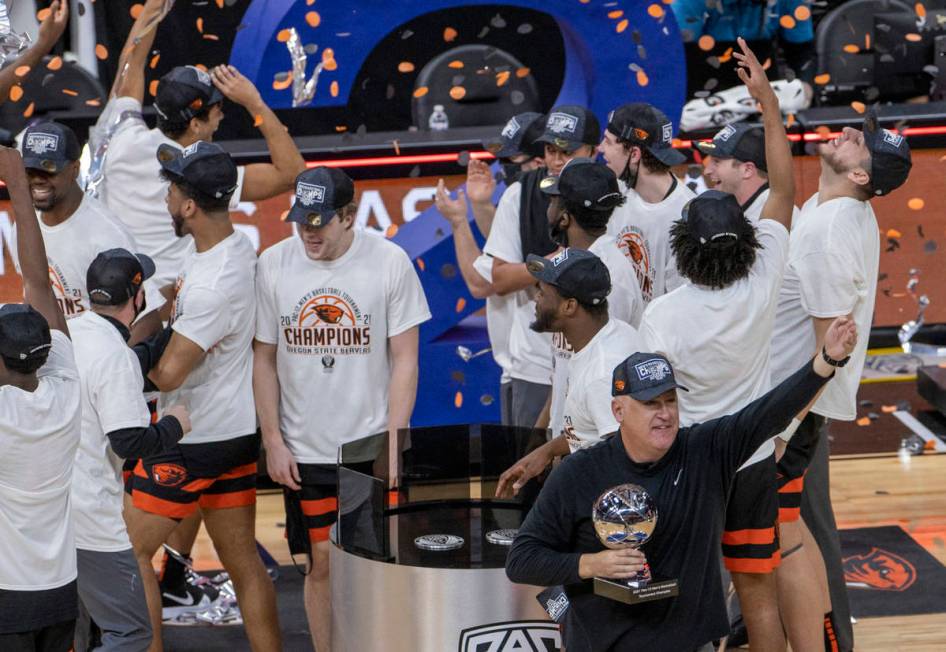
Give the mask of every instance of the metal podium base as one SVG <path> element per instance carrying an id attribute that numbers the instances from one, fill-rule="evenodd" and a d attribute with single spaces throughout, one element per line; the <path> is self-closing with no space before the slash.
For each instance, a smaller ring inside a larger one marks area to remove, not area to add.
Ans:
<path id="1" fill-rule="evenodd" d="M 561 642 L 558 625 L 548 620 L 548 616 L 535 599 L 541 588 L 514 584 L 507 579 L 503 568 L 473 569 L 430 568 L 383 563 L 351 554 L 332 544 L 330 548 L 331 587 L 333 619 L 333 649 L 337 652 L 363 652 L 367 650 L 384 650 L 388 652 L 470 652 L 474 650 L 561 650 Z"/>

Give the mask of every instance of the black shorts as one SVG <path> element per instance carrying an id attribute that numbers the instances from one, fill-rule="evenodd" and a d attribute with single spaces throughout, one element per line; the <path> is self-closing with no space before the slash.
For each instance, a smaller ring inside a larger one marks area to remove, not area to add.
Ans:
<path id="1" fill-rule="evenodd" d="M 220 509 L 253 505 L 256 501 L 256 480 L 260 446 L 260 435 L 253 434 L 222 441 L 198 444 L 183 444 L 159 455 L 139 460 L 125 484 L 125 492 L 131 495 L 133 505 L 146 512 L 178 520 L 187 518 L 199 508 Z"/>
<path id="2" fill-rule="evenodd" d="M 776 467 L 773 454 L 767 458 L 740 471 L 735 475 L 727 506 L 725 526 L 722 541 L 722 549 L 725 566 L 730 572 L 745 573 L 772 573 L 779 565 L 781 560 L 777 525 L 778 509 L 778 498 L 775 481 Z"/>
<path id="3" fill-rule="evenodd" d="M 37 649 L 44 649 L 40 645 L 40 639 L 59 640 L 55 633 L 70 623 L 73 627 L 78 614 L 78 601 L 77 582 L 75 580 L 58 588 L 30 591 L 21 591 L 0 589 L 0 650 L 15 649 L 30 649 L 16 647 L 15 642 L 37 641 Z M 46 649 L 58 649 L 53 644 Z"/>
<path id="4" fill-rule="evenodd" d="M 799 426 L 787 445 L 785 452 L 777 464 L 777 480 L 779 504 L 779 523 L 796 522 L 800 517 L 801 496 L 804 488 L 804 477 L 813 456 L 826 421 L 824 417 L 809 412 Z"/>

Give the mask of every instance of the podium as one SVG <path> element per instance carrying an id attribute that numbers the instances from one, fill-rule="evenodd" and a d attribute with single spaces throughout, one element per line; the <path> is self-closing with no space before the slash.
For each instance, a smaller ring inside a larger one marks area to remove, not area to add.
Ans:
<path id="1" fill-rule="evenodd" d="M 333 649 L 339 652 L 382 650 L 394 652 L 509 650 L 561 650 L 560 632 L 535 597 L 543 588 L 511 583 L 503 570 L 511 539 L 529 507 L 528 499 L 498 500 L 493 498 L 498 476 L 524 454 L 546 440 L 543 431 L 492 425 L 462 426 L 403 429 L 393 437 L 384 432 L 340 446 L 338 514 L 330 551 L 333 616 Z M 527 485 L 520 494 L 534 497 L 536 490 Z"/>

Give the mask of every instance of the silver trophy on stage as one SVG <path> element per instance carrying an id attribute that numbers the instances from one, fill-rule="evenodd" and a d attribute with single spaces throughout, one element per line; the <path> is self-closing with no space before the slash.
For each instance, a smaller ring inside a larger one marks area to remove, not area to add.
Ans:
<path id="1" fill-rule="evenodd" d="M 592 520 L 597 535 L 602 544 L 608 549 L 640 548 L 653 534 L 657 521 L 657 508 L 652 498 L 643 487 L 635 484 L 624 484 L 612 488 L 600 495 L 593 505 Z M 638 574 L 626 580 L 594 578 L 595 594 L 632 605 L 678 595 L 678 580 L 654 582 L 647 564 Z"/>

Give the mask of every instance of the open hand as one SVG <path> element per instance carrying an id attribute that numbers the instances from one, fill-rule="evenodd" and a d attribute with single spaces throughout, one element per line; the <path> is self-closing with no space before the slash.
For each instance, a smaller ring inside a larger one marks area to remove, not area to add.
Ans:
<path id="1" fill-rule="evenodd" d="M 481 160 L 475 159 L 471 159 L 467 167 L 467 172 L 466 193 L 469 198 L 471 203 L 478 204 L 492 204 L 492 197 L 496 187 L 496 183 L 488 164 Z"/>
<path id="2" fill-rule="evenodd" d="M 68 22 L 69 12 L 68 8 L 69 4 L 67 0 L 54 0 L 49 7 L 49 13 L 42 22 L 39 27 L 38 38 L 38 42 L 42 43 L 47 51 L 58 41 L 64 32 Z"/>
<path id="3" fill-rule="evenodd" d="M 291 452 L 282 440 L 265 442 L 267 471 L 273 481 L 296 491 L 301 489 L 301 478 L 297 464 Z"/>
<path id="4" fill-rule="evenodd" d="M 0 146 L 0 180 L 8 183 L 19 175 L 25 175 L 21 156 L 18 150 L 14 148 L 4 147 Z"/>
<path id="5" fill-rule="evenodd" d="M 519 490 L 531 479 L 541 474 L 553 462 L 549 447 L 546 443 L 525 456 L 512 466 L 501 474 L 495 493 L 496 498 L 508 498 L 518 494 Z"/>
<path id="6" fill-rule="evenodd" d="M 858 334 L 855 322 L 848 316 L 836 318 L 829 327 L 825 335 L 824 346 L 826 352 L 829 357 L 834 360 L 842 360 L 850 355 L 853 351 L 857 343 Z"/>
<path id="7" fill-rule="evenodd" d="M 456 227 L 467 219 L 467 205 L 465 193 L 462 188 L 457 190 L 457 199 L 450 198 L 450 193 L 446 190 L 444 179 L 439 179 L 437 186 L 435 197 L 435 205 L 437 209 L 450 223 L 452 227 Z"/>
<path id="8" fill-rule="evenodd" d="M 778 108 L 778 100 L 761 64 L 744 39 L 739 37 L 737 42 L 742 52 L 734 52 L 733 56 L 738 61 L 737 74 L 740 79 L 746 86 L 751 96 L 766 108 Z"/>
<path id="9" fill-rule="evenodd" d="M 219 65 L 210 70 L 210 74 L 214 84 L 227 98 L 249 110 L 262 101 L 259 91 L 252 82 L 238 71 L 233 65 Z"/>

